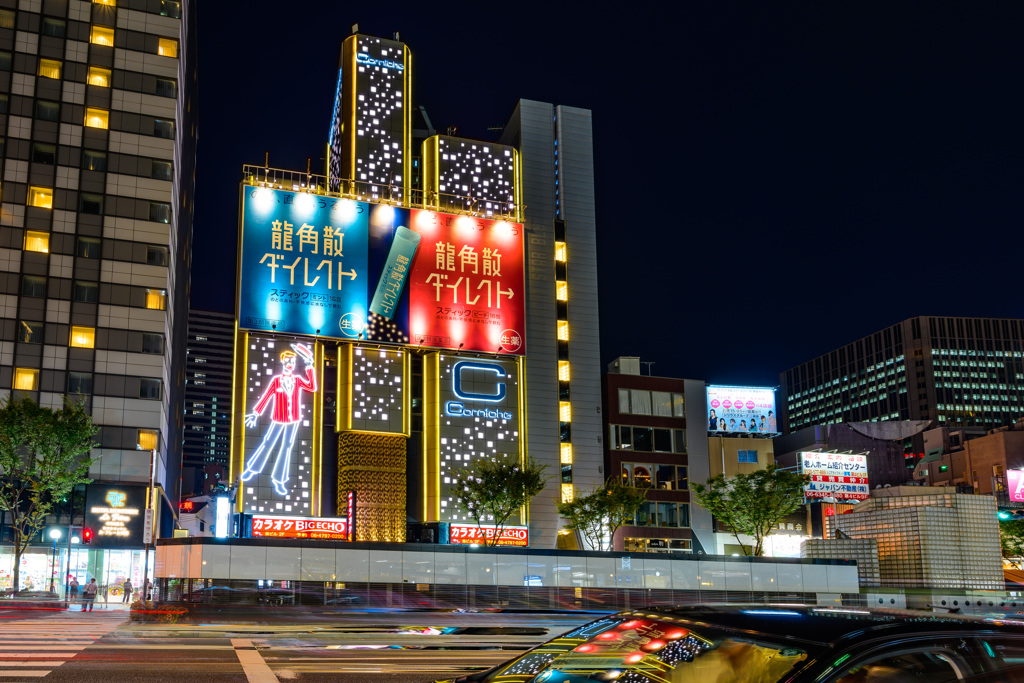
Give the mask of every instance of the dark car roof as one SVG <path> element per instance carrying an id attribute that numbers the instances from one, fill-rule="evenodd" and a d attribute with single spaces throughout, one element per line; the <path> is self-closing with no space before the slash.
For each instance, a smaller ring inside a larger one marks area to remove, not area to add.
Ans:
<path id="1" fill-rule="evenodd" d="M 776 639 L 782 638 L 821 645 L 836 645 L 839 641 L 868 640 L 892 634 L 904 634 L 910 631 L 921 633 L 940 633 L 954 631 L 967 631 L 1013 633 L 1024 636 L 1024 621 L 1008 618 L 985 617 L 922 611 L 849 607 L 766 605 L 701 605 L 631 611 L 633 615 L 669 616 L 678 621 L 696 626 L 724 628 L 741 632 L 770 634 Z"/>

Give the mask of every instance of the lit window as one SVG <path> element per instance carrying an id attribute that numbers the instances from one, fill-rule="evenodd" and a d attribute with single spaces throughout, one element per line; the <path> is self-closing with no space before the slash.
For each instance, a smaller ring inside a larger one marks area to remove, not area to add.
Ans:
<path id="1" fill-rule="evenodd" d="M 566 242 L 556 241 L 555 244 L 555 260 L 563 263 L 567 261 L 567 251 Z"/>
<path id="2" fill-rule="evenodd" d="M 570 381 L 570 366 L 569 361 L 559 361 L 558 366 L 558 377 L 559 381 Z"/>
<path id="3" fill-rule="evenodd" d="M 158 55 L 176 58 L 177 56 L 178 48 L 178 44 L 176 40 L 167 38 L 160 38 L 158 45 Z"/>
<path id="4" fill-rule="evenodd" d="M 156 289 L 146 289 L 146 308 L 156 310 L 165 310 L 166 300 L 166 290 Z"/>
<path id="5" fill-rule="evenodd" d="M 561 341 L 569 341 L 569 322 L 560 320 L 557 323 L 557 339 Z"/>
<path id="6" fill-rule="evenodd" d="M 563 281 L 556 281 L 556 299 L 560 301 L 568 301 L 568 289 L 567 282 Z"/>
<path id="7" fill-rule="evenodd" d="M 97 45 L 112 46 L 114 45 L 114 29 L 106 27 L 94 26 L 91 28 L 90 42 Z"/>
<path id="8" fill-rule="evenodd" d="M 38 385 L 38 381 L 39 371 L 35 369 L 23 368 L 15 368 L 14 389 L 22 391 L 34 391 Z"/>
<path id="9" fill-rule="evenodd" d="M 61 62 L 56 60 L 40 59 L 38 69 L 38 76 L 53 79 L 61 79 Z"/>
<path id="10" fill-rule="evenodd" d="M 560 464 L 572 464 L 573 460 L 572 445 L 570 444 L 560 444 Z"/>
<path id="11" fill-rule="evenodd" d="M 87 80 L 89 84 L 102 87 L 110 87 L 111 74 L 110 70 L 95 66 L 90 66 L 88 71 Z"/>
<path id="12" fill-rule="evenodd" d="M 574 489 L 573 484 L 561 484 L 561 502 L 566 503 L 572 503 L 574 496 Z"/>
<path id="13" fill-rule="evenodd" d="M 159 433 L 157 430 L 147 429 L 138 429 L 138 450 L 154 450 L 158 448 L 159 438 Z"/>
<path id="14" fill-rule="evenodd" d="M 95 328 L 82 326 L 72 326 L 70 337 L 70 346 L 80 348 L 94 348 L 95 344 Z"/>
<path id="15" fill-rule="evenodd" d="M 109 111 L 91 107 L 86 109 L 85 120 L 85 126 L 95 128 L 104 129 L 108 129 Z"/>
<path id="16" fill-rule="evenodd" d="M 571 404 L 566 401 L 559 401 L 559 422 L 571 422 Z"/>
<path id="17" fill-rule="evenodd" d="M 92 0 L 94 4 L 97 4 L 109 6 L 116 6 L 116 0 Z"/>
<path id="18" fill-rule="evenodd" d="M 52 209 L 53 190 L 49 188 L 34 186 L 30 186 L 29 191 L 29 205 L 36 207 L 48 209 Z"/>
<path id="19" fill-rule="evenodd" d="M 30 231 L 26 231 L 25 235 L 24 246 L 24 250 L 44 253 L 48 253 L 49 249 L 49 234 L 44 232 Z"/>

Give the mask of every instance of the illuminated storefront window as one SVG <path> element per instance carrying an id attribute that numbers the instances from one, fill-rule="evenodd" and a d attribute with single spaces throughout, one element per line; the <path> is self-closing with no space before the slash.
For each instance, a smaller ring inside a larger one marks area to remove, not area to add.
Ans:
<path id="1" fill-rule="evenodd" d="M 29 203 L 31 206 L 48 209 L 52 209 L 53 193 L 52 188 L 41 187 L 37 186 L 30 186 L 29 191 Z"/>
<path id="2" fill-rule="evenodd" d="M 94 44 L 106 46 L 114 46 L 114 29 L 106 27 L 97 26 L 93 26 L 90 35 L 90 42 Z"/>
<path id="3" fill-rule="evenodd" d="M 24 241 L 24 250 L 45 253 L 49 252 L 49 233 L 34 231 L 26 231 Z"/>
<path id="4" fill-rule="evenodd" d="M 94 348 L 95 344 L 95 329 L 91 327 L 79 326 L 72 326 L 70 337 L 70 346 L 80 348 Z"/>
<path id="5" fill-rule="evenodd" d="M 110 87 L 111 72 L 110 70 L 95 66 L 90 66 L 88 71 L 87 80 L 89 84 L 102 87 Z"/>

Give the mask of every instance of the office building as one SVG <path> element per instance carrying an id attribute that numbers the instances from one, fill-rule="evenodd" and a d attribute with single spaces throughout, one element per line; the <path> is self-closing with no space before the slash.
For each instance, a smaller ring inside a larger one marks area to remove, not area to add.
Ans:
<path id="1" fill-rule="evenodd" d="M 82 582 L 93 577 L 115 592 L 125 577 L 142 581 L 143 514 L 152 464 L 157 532 L 169 536 L 177 509 L 184 395 L 183 390 L 196 138 L 195 16 L 193 2 L 165 0 L 1 0 L 0 9 L 0 123 L 4 125 L 0 257 L 4 303 L 0 333 L 0 392 L 18 391 L 49 407 L 59 407 L 65 394 L 83 394 L 99 429 L 86 505 L 85 523 L 96 528 L 93 547 L 74 553 L 70 571 Z M 91 511 L 109 495 L 133 512 L 127 532 L 111 534 Z M 43 564 L 31 560 L 22 578 L 48 573 Z"/>
<path id="2" fill-rule="evenodd" d="M 996 496 L 999 505 L 1005 507 L 1020 507 L 1024 501 L 1019 479 L 1021 471 L 1024 467 L 1024 418 L 1013 424 L 991 430 L 986 434 L 972 434 L 969 430 L 946 427 L 929 430 L 924 434 L 926 453 L 914 471 L 914 481 L 929 486 L 970 486 L 976 494 Z"/>
<path id="3" fill-rule="evenodd" d="M 230 445 L 230 424 L 235 320 L 233 314 L 193 309 L 189 311 L 187 353 L 185 373 L 185 397 L 181 500 L 194 496 L 210 495 L 222 482 L 227 485 Z"/>
<path id="4" fill-rule="evenodd" d="M 780 377 L 787 434 L 808 426 L 836 423 L 896 420 L 933 421 L 939 426 L 949 424 L 994 428 L 1010 424 L 1024 414 L 1024 320 L 922 316 L 907 319 L 782 373 Z"/>

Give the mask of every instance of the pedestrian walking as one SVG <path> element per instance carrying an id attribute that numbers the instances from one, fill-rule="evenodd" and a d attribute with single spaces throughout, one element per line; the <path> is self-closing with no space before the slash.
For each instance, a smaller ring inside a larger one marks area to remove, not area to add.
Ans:
<path id="1" fill-rule="evenodd" d="M 85 587 L 83 591 L 83 606 L 82 611 L 93 611 L 94 602 L 99 588 L 94 577 Z"/>
<path id="2" fill-rule="evenodd" d="M 77 602 L 78 596 L 79 587 L 80 585 L 75 577 L 72 577 L 68 590 L 68 596 L 69 602 Z"/>
<path id="3" fill-rule="evenodd" d="M 123 585 L 123 603 L 130 603 L 133 587 L 130 579 L 126 579 Z"/>

